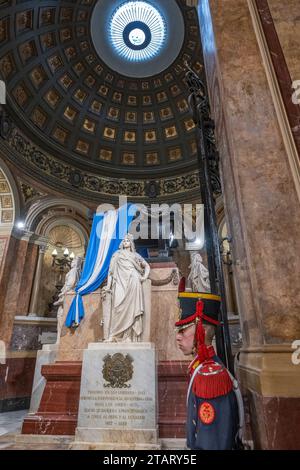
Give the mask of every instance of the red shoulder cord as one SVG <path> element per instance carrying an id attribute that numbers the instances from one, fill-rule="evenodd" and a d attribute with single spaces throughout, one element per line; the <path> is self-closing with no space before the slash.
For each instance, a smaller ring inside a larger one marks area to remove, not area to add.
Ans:
<path id="1" fill-rule="evenodd" d="M 226 369 L 219 366 L 221 370 L 218 371 L 218 374 L 213 374 L 205 376 L 197 375 L 194 379 L 192 386 L 193 393 L 197 396 L 204 399 L 212 399 L 221 396 L 226 395 L 232 391 L 233 386 L 232 381 Z M 205 331 L 203 325 L 203 319 L 207 318 L 203 313 L 204 304 L 200 299 L 197 303 L 196 312 L 196 324 L 195 341 L 197 356 L 191 364 L 189 368 L 191 378 L 196 367 L 206 361 L 209 361 L 215 354 L 214 347 L 205 345 Z M 219 324 L 219 322 L 208 319 L 215 324 Z"/>

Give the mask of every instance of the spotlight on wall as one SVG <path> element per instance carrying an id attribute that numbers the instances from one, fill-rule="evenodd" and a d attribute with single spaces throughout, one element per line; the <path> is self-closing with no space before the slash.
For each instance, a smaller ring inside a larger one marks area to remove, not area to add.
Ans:
<path id="1" fill-rule="evenodd" d="M 203 249 L 204 245 L 204 234 L 203 236 L 199 236 L 195 237 L 195 239 L 191 241 L 187 241 L 185 244 L 185 249 L 189 251 L 194 250 L 199 250 Z"/>
<path id="2" fill-rule="evenodd" d="M 21 221 L 20 221 L 16 223 L 16 227 L 19 229 L 23 229 L 25 227 L 25 223 Z"/>

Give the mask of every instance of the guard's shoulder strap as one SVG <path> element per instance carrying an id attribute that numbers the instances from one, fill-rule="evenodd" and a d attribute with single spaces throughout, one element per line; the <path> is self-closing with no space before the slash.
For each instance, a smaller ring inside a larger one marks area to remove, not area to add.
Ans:
<path id="1" fill-rule="evenodd" d="M 239 386 L 238 382 L 234 376 L 228 371 L 228 373 L 232 381 L 233 385 L 233 389 L 237 400 L 239 417 L 239 427 L 237 435 L 239 438 L 242 443 L 243 438 L 243 434 L 245 422 L 245 417 L 243 400 L 241 392 Z"/>

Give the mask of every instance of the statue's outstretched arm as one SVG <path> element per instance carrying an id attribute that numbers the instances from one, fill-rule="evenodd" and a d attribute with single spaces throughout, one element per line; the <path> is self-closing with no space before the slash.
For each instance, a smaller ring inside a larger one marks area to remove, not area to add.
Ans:
<path id="1" fill-rule="evenodd" d="M 142 283 L 143 282 L 148 279 L 148 278 L 150 274 L 150 266 L 144 259 L 142 264 L 144 268 L 144 274 L 141 278 Z"/>

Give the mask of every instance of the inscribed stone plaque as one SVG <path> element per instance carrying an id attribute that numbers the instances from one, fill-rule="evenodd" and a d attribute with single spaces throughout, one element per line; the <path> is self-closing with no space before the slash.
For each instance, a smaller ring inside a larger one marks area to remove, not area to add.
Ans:
<path id="1" fill-rule="evenodd" d="M 78 429 L 82 428 L 116 430 L 153 430 L 157 428 L 156 409 L 156 375 L 155 352 L 154 346 L 150 343 L 94 343 L 89 345 L 89 349 L 84 351 L 78 422 Z"/>

